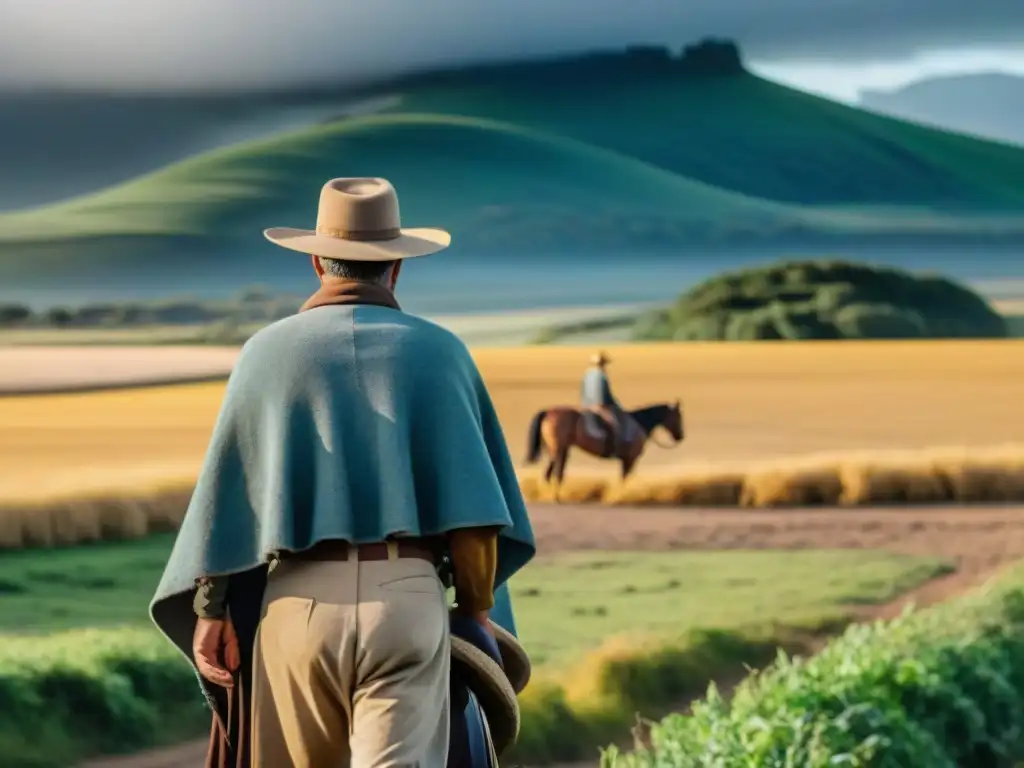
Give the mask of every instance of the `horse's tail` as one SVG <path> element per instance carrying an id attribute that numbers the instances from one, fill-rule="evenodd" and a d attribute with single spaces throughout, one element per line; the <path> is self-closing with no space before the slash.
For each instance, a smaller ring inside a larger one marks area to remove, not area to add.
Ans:
<path id="1" fill-rule="evenodd" d="M 548 412 L 544 410 L 537 412 L 531 421 L 528 432 L 528 451 L 526 463 L 531 464 L 537 461 L 540 457 L 542 447 L 541 430 L 542 423 Z"/>

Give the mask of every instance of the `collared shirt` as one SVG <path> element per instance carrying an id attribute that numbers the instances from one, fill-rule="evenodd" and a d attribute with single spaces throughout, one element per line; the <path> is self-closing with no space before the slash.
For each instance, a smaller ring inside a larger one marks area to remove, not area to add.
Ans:
<path id="1" fill-rule="evenodd" d="M 594 366 L 587 370 L 583 378 L 581 386 L 581 403 L 584 407 L 591 408 L 609 407 L 618 405 L 611 391 L 607 375 L 600 367 Z"/>

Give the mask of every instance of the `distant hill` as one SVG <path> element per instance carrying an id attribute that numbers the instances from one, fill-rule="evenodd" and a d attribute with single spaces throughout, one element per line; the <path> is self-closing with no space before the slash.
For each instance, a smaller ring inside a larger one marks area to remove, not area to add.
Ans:
<path id="1" fill-rule="evenodd" d="M 407 224 L 442 224 L 454 232 L 454 252 L 508 259 L 510 254 L 557 253 L 563 258 L 596 250 L 659 249 L 678 253 L 695 250 L 857 243 L 1024 243 L 1024 151 L 876 116 L 768 82 L 744 71 L 738 49 L 727 41 L 707 41 L 676 56 L 655 47 L 544 62 L 429 74 L 348 95 L 360 99 L 392 99 L 383 109 L 197 155 L 122 184 L 54 204 L 0 215 L 0 285 L 37 286 L 60 274 L 79 285 L 154 281 L 183 270 L 213 285 L 244 264 L 247 282 L 276 282 L 287 260 L 259 234 L 265 225 L 312 225 L 317 195 L 325 178 L 338 175 L 381 175 L 397 183 Z"/>
<path id="2" fill-rule="evenodd" d="M 883 113 L 963 133 L 1024 146 L 1024 77 L 1000 73 L 983 73 L 929 78 L 895 90 L 865 90 L 860 93 L 860 105 Z"/>
<path id="3" fill-rule="evenodd" d="M 43 204 L 83 194 L 125 181 L 201 152 L 294 129 L 352 110 L 366 109 L 358 100 L 331 94 L 293 98 L 280 96 L 247 96 L 187 97 L 61 93 L 0 93 L 0 195 L 0 211 Z"/>
<path id="4" fill-rule="evenodd" d="M 637 340 L 737 341 L 770 340 L 954 338 L 1004 338 L 1010 333 L 1005 319 L 980 296 L 964 286 L 938 275 L 916 275 L 899 270 L 841 261 L 787 261 L 720 274 L 688 290 L 670 307 L 653 311 L 639 319 L 633 334 Z"/>

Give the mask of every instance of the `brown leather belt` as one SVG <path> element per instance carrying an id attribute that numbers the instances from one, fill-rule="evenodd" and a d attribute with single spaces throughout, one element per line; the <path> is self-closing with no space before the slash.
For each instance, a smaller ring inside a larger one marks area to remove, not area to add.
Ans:
<path id="1" fill-rule="evenodd" d="M 298 552 L 281 551 L 277 557 L 282 560 L 335 561 L 348 561 L 350 556 L 354 550 L 359 561 L 381 561 L 391 559 L 421 559 L 436 564 L 439 559 L 435 548 L 418 539 L 395 539 L 390 541 L 356 545 L 342 540 L 327 540 L 319 542 L 309 549 Z"/>

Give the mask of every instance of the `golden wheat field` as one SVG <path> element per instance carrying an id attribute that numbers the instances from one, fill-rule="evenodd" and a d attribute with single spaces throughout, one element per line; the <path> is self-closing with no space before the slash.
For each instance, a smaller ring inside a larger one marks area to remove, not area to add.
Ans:
<path id="1" fill-rule="evenodd" d="M 683 444 L 669 451 L 650 444 L 633 482 L 623 488 L 613 481 L 615 467 L 576 453 L 571 457 L 565 498 L 628 503 L 647 502 L 768 506 L 783 503 L 862 503 L 867 499 L 887 501 L 986 499 L 986 493 L 1016 497 L 1024 450 L 1024 339 L 993 342 L 957 342 L 688 344 L 612 346 L 610 373 L 617 396 L 628 408 L 681 397 L 687 435 Z M 32 538 L 93 538 L 109 527 L 172 526 L 200 462 L 221 401 L 223 383 L 0 398 L 0 503 L 8 516 L 35 515 L 44 506 L 56 517 Z M 538 408 L 577 401 L 579 379 L 591 350 L 569 346 L 476 350 L 474 354 L 491 392 L 517 463 L 525 456 L 527 423 Z M 524 490 L 533 499 L 551 495 L 535 482 L 536 468 L 523 468 Z M 907 452 L 953 446 L 927 455 L 908 457 Z"/>

